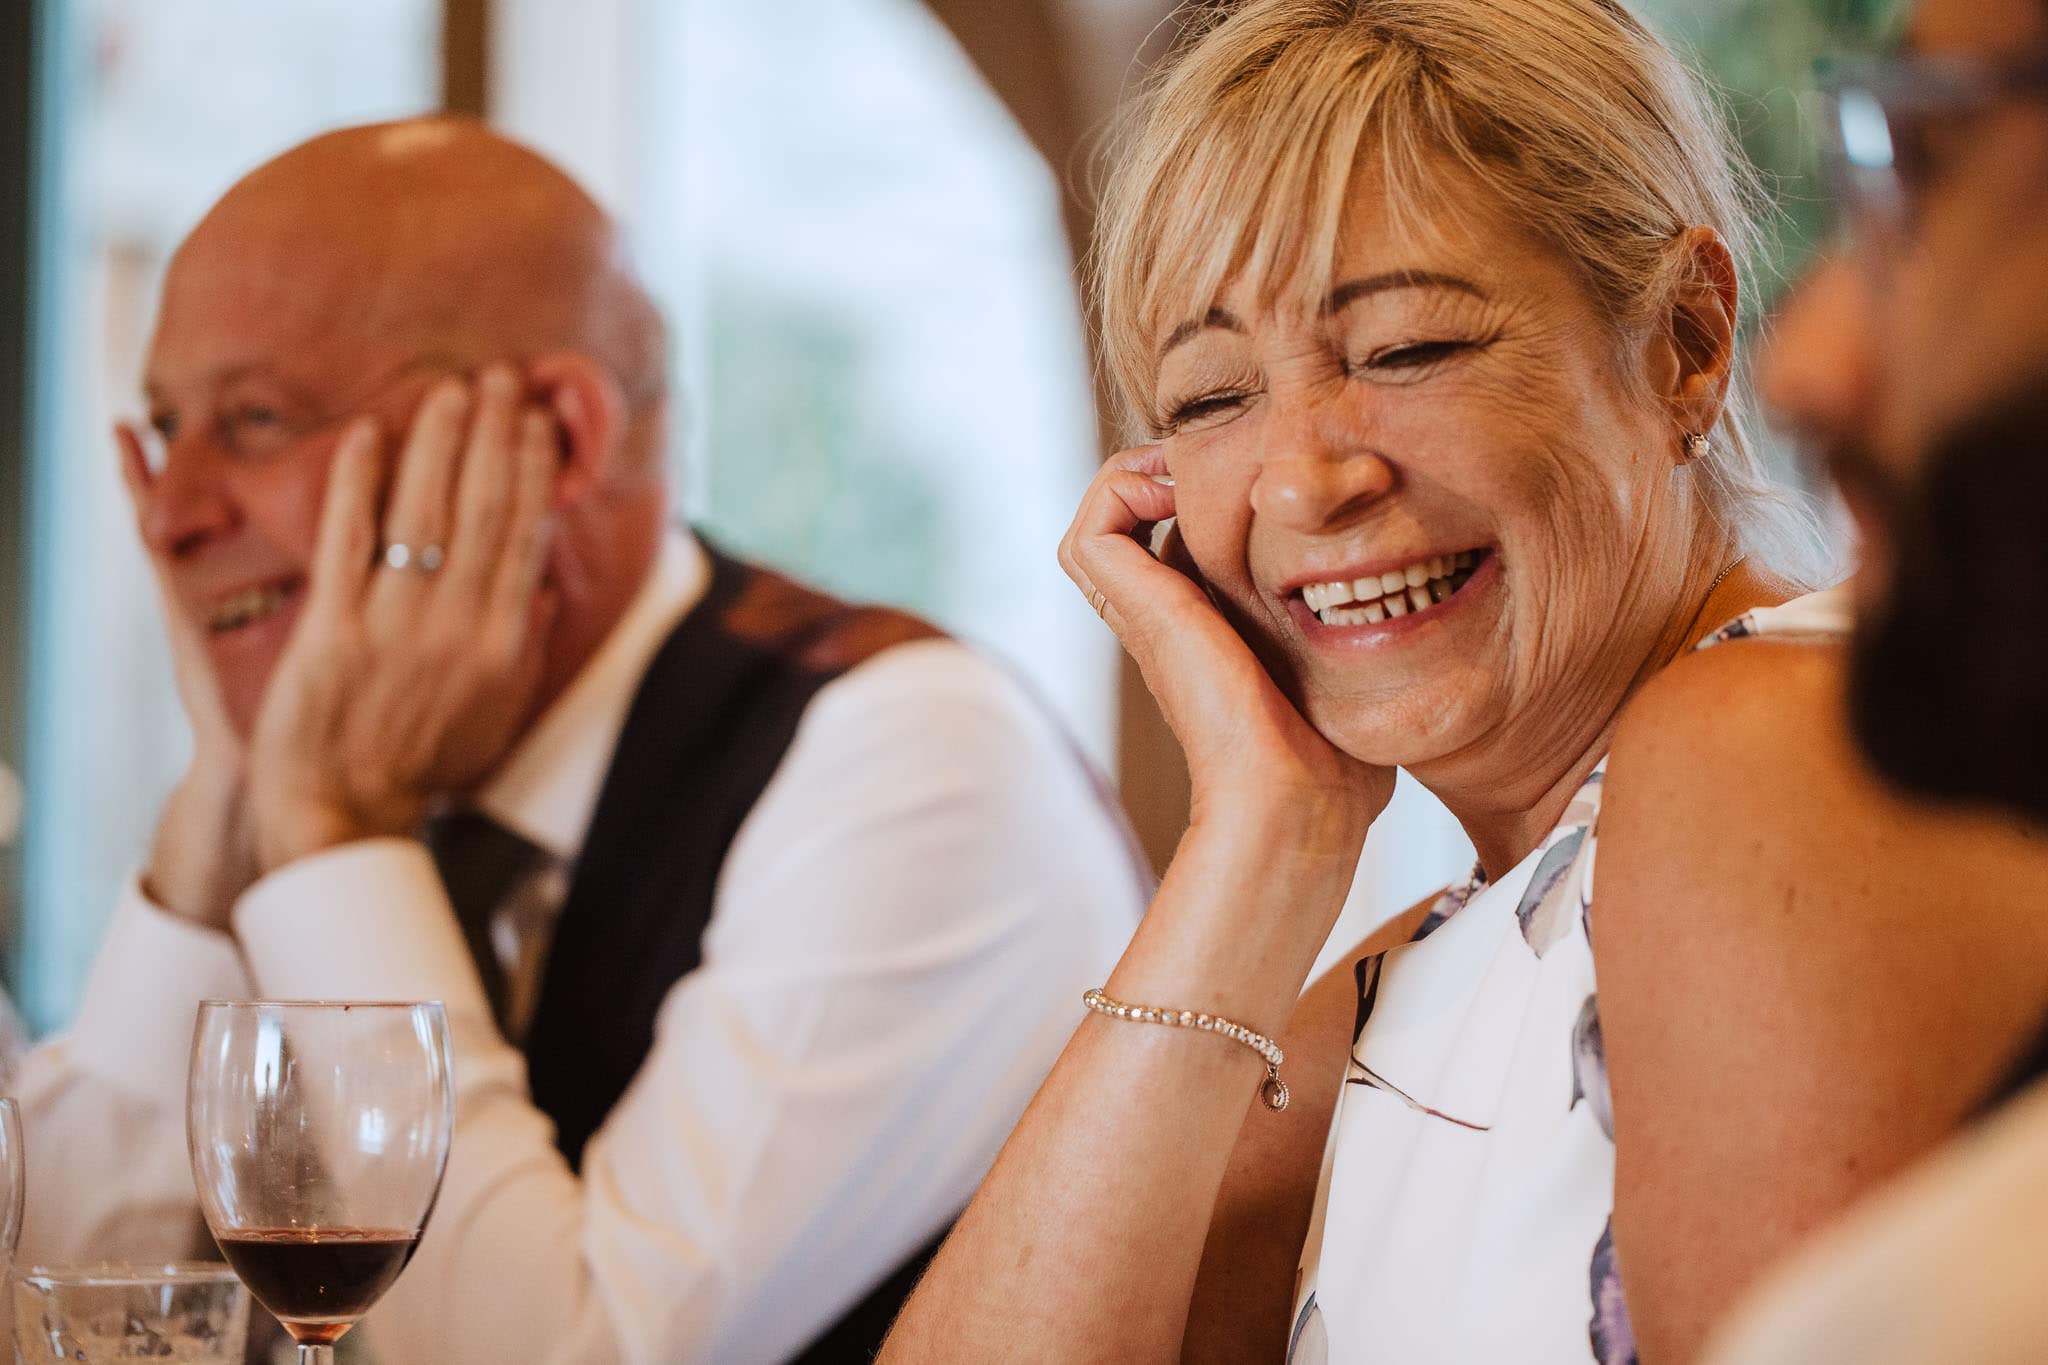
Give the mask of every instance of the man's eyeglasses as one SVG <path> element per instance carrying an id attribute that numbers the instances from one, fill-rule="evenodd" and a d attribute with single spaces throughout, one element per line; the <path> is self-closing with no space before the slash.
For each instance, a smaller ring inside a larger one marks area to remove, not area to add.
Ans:
<path id="1" fill-rule="evenodd" d="M 1819 67 L 1825 121 L 1821 149 L 1837 223 L 1858 245 L 1886 258 L 1910 244 L 1926 187 L 1938 176 L 1941 161 L 1972 119 L 2010 99 L 2048 99 L 2048 54 L 2014 61 L 1941 56 L 1876 59 L 1830 59 Z"/>

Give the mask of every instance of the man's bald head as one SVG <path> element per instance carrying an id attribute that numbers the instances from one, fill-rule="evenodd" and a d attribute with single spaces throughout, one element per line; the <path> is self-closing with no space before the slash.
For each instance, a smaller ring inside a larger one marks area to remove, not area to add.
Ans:
<path id="1" fill-rule="evenodd" d="M 151 422 L 163 442 L 163 464 L 143 504 L 146 539 L 171 564 L 179 602 L 197 621 L 215 623 L 252 593 L 273 606 L 266 615 L 210 634 L 216 666 L 238 724 L 249 725 L 292 625 L 318 537 L 320 507 L 339 434 L 359 417 L 376 422 L 390 451 L 401 451 L 420 401 L 438 381 L 505 364 L 524 380 L 526 400 L 552 414 L 560 450 L 545 581 L 557 605 L 543 649 L 541 699 L 553 697 L 603 640 L 655 563 L 666 518 L 664 341 L 657 313 L 625 265 L 615 225 L 578 185 L 541 157 L 471 122 L 434 118 L 341 130 L 295 148 L 244 177 L 200 222 L 171 259 L 145 377 Z"/>
<path id="2" fill-rule="evenodd" d="M 318 328 L 330 343 L 358 340 L 383 351 L 398 346 L 468 369 L 497 358 L 565 350 L 585 353 L 609 369 L 635 411 L 659 399 L 665 386 L 665 347 L 659 316 L 625 263 L 616 226 L 581 187 L 541 156 L 468 120 L 437 117 L 344 129 L 301 144 L 247 175 L 206 215 L 175 254 L 166 283 L 165 308 L 217 308 L 230 298 Z"/>

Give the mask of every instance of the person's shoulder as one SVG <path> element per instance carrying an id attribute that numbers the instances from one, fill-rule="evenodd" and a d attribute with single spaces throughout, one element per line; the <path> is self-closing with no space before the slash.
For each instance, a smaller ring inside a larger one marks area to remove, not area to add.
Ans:
<path id="1" fill-rule="evenodd" d="M 1647 798 L 1677 799 L 1702 808 L 1719 797 L 1740 795 L 1762 777 L 1778 783 L 1807 772 L 1841 777 L 1857 767 L 1848 745 L 1842 700 L 1846 654 L 1842 641 L 1820 637 L 1744 639 L 1687 654 L 1652 677 L 1624 707 L 1609 760 L 1609 798 L 1619 789 Z"/>
<path id="2" fill-rule="evenodd" d="M 1600 819 L 1598 868 L 1601 972 L 1634 944 L 1651 964 L 1679 942 L 1698 948 L 1747 936 L 1757 948 L 1777 931 L 1798 932 L 1785 909 L 1838 884 L 1873 844 L 1881 844 L 1897 814 L 1873 799 L 1873 782 L 1849 743 L 1842 699 L 1844 651 L 1837 642 L 1765 638 L 1734 642 L 1684 656 L 1647 683 L 1625 708 L 1610 751 Z"/>
<path id="3" fill-rule="evenodd" d="M 1820 970 L 1829 959 L 1864 951 L 1883 958 L 1901 945 L 1947 936 L 1961 945 L 2007 914 L 2041 856 L 2041 840 L 1996 814 L 1933 807 L 1897 792 L 1867 765 L 1852 736 L 1846 706 L 1848 655 L 1843 641 L 1764 637 L 1690 654 L 1659 674 L 1627 706 L 1611 748 L 1600 819 L 1600 917 L 1622 931 L 1600 942 L 1604 950 L 1630 940 L 1649 953 L 1669 952 L 1678 938 L 1701 947 L 1748 937 L 1759 953 L 1788 938 L 1809 945 L 1796 957 Z M 1928 915 L 1934 904 L 1950 905 L 1954 913 Z"/>

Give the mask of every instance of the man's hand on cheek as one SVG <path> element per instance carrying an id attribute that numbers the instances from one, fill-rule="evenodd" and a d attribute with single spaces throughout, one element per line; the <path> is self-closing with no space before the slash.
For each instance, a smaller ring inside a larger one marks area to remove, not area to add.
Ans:
<path id="1" fill-rule="evenodd" d="M 540 588 L 550 530 L 548 512 L 558 453 L 553 422 L 545 410 L 522 399 L 520 382 L 509 368 L 493 367 L 473 386 L 448 380 L 425 399 L 390 473 L 375 425 L 361 420 L 345 433 L 333 463 L 305 609 L 267 691 L 249 749 L 250 809 L 262 871 L 354 839 L 414 833 L 432 797 L 474 786 L 500 761 L 530 710 L 553 606 Z"/>

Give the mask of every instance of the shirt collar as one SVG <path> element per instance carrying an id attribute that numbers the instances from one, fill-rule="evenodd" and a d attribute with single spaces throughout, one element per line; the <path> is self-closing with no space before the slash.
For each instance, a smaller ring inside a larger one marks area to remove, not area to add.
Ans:
<path id="1" fill-rule="evenodd" d="M 710 563 L 700 544 L 685 531 L 672 528 L 665 536 L 650 575 L 603 643 L 477 794 L 476 809 L 560 859 L 573 860 L 581 848 L 627 714 L 649 664 L 680 620 L 700 602 L 709 584 Z"/>

